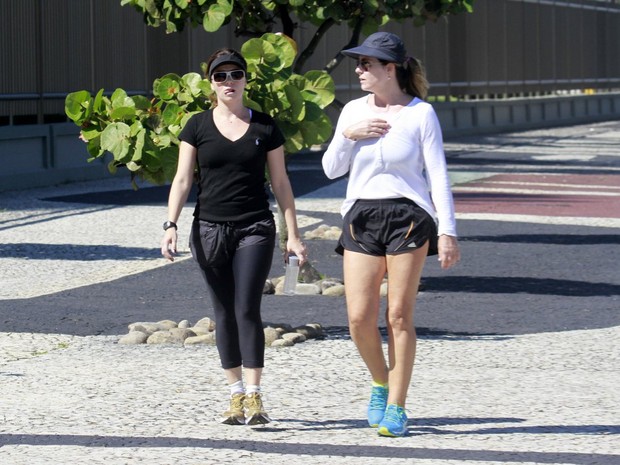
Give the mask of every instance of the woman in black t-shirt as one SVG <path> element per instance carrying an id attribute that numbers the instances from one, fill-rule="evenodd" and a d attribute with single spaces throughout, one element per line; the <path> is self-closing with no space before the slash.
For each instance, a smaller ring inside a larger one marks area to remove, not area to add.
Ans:
<path id="1" fill-rule="evenodd" d="M 272 189 L 284 216 L 288 230 L 287 254 L 297 254 L 302 264 L 306 259 L 306 250 L 299 236 L 293 196 L 284 161 L 283 136 L 269 115 L 251 110 L 243 105 L 243 94 L 246 83 L 246 62 L 239 52 L 231 49 L 221 49 L 213 54 L 208 61 L 208 75 L 218 102 L 214 109 L 194 115 L 181 132 L 177 172 L 171 186 L 168 204 L 168 220 L 164 224 L 165 233 L 161 245 L 162 255 L 172 261 L 177 248 L 177 221 L 193 183 L 195 167 L 199 167 L 198 195 L 190 237 L 190 248 L 205 280 L 215 314 L 217 347 L 230 389 L 230 409 L 224 413 L 223 422 L 229 424 L 262 424 L 270 421 L 261 401 L 260 381 L 264 362 L 264 335 L 260 311 L 262 293 L 271 265 L 276 239 L 276 230 L 266 191 L 265 164 L 268 169 Z"/>

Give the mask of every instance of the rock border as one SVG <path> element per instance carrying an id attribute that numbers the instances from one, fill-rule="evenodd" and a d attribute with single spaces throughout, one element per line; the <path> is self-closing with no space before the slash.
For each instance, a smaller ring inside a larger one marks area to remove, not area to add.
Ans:
<path id="1" fill-rule="evenodd" d="M 125 345 L 154 344 L 166 344 L 190 346 L 203 345 L 215 345 L 215 338 L 216 332 L 215 321 L 208 317 L 201 319 L 192 325 L 187 319 L 177 322 L 170 320 L 162 320 L 155 322 L 138 322 L 127 325 L 129 332 L 118 339 L 118 344 Z M 318 323 L 309 323 L 305 325 L 295 327 L 282 323 L 275 324 L 268 323 L 264 325 L 265 341 L 265 347 L 288 347 L 304 342 L 309 339 L 325 339 L 325 333 L 322 326 Z"/>

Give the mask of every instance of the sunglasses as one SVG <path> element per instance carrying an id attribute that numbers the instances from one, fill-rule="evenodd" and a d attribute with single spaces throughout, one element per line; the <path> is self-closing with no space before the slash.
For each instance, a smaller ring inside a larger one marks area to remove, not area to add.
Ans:
<path id="1" fill-rule="evenodd" d="M 365 72 L 370 71 L 368 70 L 372 67 L 372 63 L 369 61 L 365 59 L 364 59 L 357 61 L 356 67 L 360 69 Z"/>
<path id="2" fill-rule="evenodd" d="M 245 71 L 241 70 L 231 70 L 233 71 L 220 72 L 216 72 L 212 74 L 212 80 L 217 83 L 222 83 L 228 81 L 239 81 L 245 78 Z"/>

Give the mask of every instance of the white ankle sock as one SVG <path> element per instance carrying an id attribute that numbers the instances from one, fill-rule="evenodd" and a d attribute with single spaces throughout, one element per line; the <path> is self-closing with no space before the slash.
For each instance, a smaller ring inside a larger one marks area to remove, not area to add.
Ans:
<path id="1" fill-rule="evenodd" d="M 260 395 L 261 390 L 260 385 L 256 385 L 248 384 L 246 388 L 246 393 L 248 394 L 255 393 L 259 393 Z"/>
<path id="2" fill-rule="evenodd" d="M 241 393 L 245 393 L 244 385 L 242 379 L 238 381 L 229 385 L 231 397 L 235 394 Z"/>

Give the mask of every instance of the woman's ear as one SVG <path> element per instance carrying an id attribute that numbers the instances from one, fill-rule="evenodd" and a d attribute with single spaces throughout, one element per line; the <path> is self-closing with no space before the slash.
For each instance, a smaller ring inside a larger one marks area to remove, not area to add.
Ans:
<path id="1" fill-rule="evenodd" d="M 392 78 L 396 78 L 396 64 L 391 62 L 386 65 L 386 70 L 390 79 Z"/>

